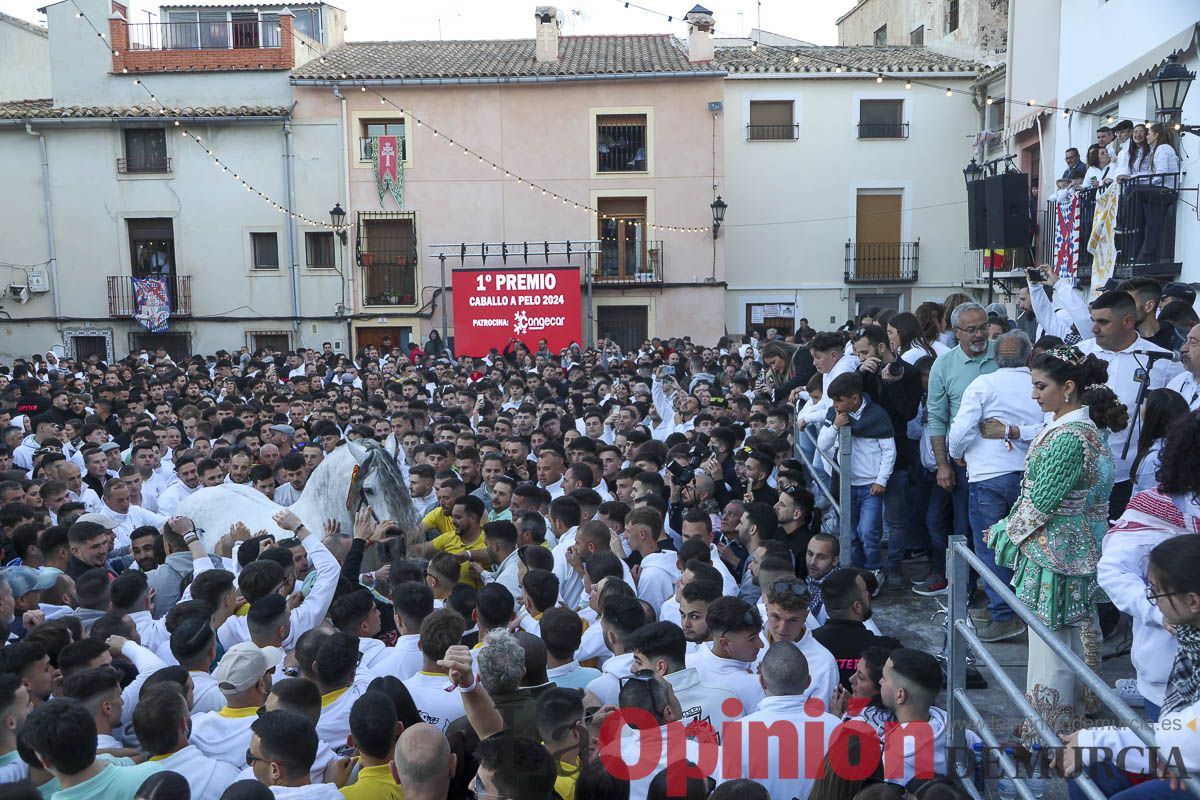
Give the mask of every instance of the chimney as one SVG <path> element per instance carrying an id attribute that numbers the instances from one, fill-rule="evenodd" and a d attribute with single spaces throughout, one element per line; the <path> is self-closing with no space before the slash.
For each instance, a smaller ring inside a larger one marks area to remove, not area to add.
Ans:
<path id="1" fill-rule="evenodd" d="M 697 5 L 683 17 L 688 24 L 688 51 L 689 61 L 693 63 L 711 62 L 714 57 L 713 29 L 715 24 L 711 11 L 699 5 Z"/>
<path id="2" fill-rule="evenodd" d="M 557 62 L 559 57 L 559 40 L 562 21 L 560 13 L 554 6 L 538 6 L 535 12 L 536 24 L 535 55 L 537 63 Z"/>

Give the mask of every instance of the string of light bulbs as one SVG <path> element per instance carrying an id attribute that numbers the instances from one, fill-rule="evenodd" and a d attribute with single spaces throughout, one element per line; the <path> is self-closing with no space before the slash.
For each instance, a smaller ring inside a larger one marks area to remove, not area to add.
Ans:
<path id="1" fill-rule="evenodd" d="M 475 158 L 477 162 L 491 167 L 493 171 L 503 171 L 505 178 L 515 179 L 518 185 L 525 185 L 535 192 L 540 191 L 541 195 L 577 210 L 582 210 L 600 220 L 620 222 L 657 232 L 705 234 L 710 229 L 706 226 L 681 226 L 652 224 L 640 219 L 619 217 L 602 212 L 597 208 L 571 199 L 543 185 L 515 173 L 456 140 L 450 135 L 428 123 L 377 91 L 370 89 L 382 103 L 390 105 L 415 122 L 418 128 L 428 128 L 434 139 L 445 139 L 452 148 L 456 148 L 469 158 Z M 307 217 L 274 200 L 269 194 L 258 189 L 222 159 L 195 133 L 182 123 L 178 115 L 179 109 L 171 109 L 161 102 L 140 77 L 133 80 L 164 113 L 164 117 L 173 121 L 174 126 L 180 128 L 181 134 L 203 148 L 216 167 L 236 180 L 247 190 L 277 210 L 311 226 L 336 231 L 349 230 L 349 224 L 339 226 Z M 75 1 L 71 1 L 76 10 L 76 17 L 84 20 L 97 36 L 112 56 L 119 57 L 119 52 L 111 45 L 106 34 L 97 27 Z M 369 87 L 362 83 L 361 90 L 367 92 Z M 320 54 L 321 63 L 326 63 L 325 55 Z M 315 52 L 312 45 L 299 40 Z"/>
<path id="2" fill-rule="evenodd" d="M 882 84 L 886 80 L 904 81 L 906 90 L 916 85 L 943 91 L 948 98 L 958 93 L 976 98 L 975 90 L 952 87 L 914 78 L 907 74 L 899 74 L 867 69 L 830 58 L 804 52 L 804 58 L 831 65 L 835 74 L 845 71 L 874 74 L 876 83 Z M 991 106 L 997 102 L 1020 107 L 1039 109 L 1043 112 L 1061 112 L 1064 119 L 1073 114 L 1102 118 L 1108 125 L 1124 119 L 1137 124 L 1149 125 L 1151 121 L 1132 117 L 1120 118 L 1113 114 L 1086 111 L 1082 109 L 1039 103 L 1034 99 L 1022 100 L 986 95 L 985 104 Z M 799 64 L 802 59 L 796 48 L 770 44 L 751 39 L 750 52 L 756 52 L 761 47 L 765 49 L 790 55 L 793 64 Z M 614 0 L 628 9 L 634 9 L 665 18 L 669 24 L 677 15 L 669 14 L 626 0 Z M 745 36 L 735 36 L 730 32 L 713 28 L 712 32 L 744 40 Z M 1172 126 L 1179 131 L 1180 122 Z"/>
<path id="3" fill-rule="evenodd" d="M 180 109 L 171 109 L 164 104 L 141 78 L 134 78 L 134 84 L 142 89 L 153 103 L 164 112 L 163 118 L 173 121 L 173 126 L 179 128 L 182 136 L 189 139 L 202 148 L 215 166 L 241 184 L 244 189 L 258 197 L 276 210 L 310 226 L 333 231 L 348 231 L 349 225 L 334 225 L 329 222 L 313 219 L 291 209 L 285 205 L 277 202 L 267 193 L 262 191 L 249 182 L 245 177 L 220 158 L 211 147 L 204 143 L 201 135 L 195 133 L 182 123 L 179 115 Z M 76 0 L 70 0 L 76 11 L 75 18 L 84 20 L 113 57 L 119 57 L 121 53 L 113 47 L 106 34 L 100 30 L 79 6 Z M 123 73 L 127 73 L 127 69 L 123 69 Z"/>

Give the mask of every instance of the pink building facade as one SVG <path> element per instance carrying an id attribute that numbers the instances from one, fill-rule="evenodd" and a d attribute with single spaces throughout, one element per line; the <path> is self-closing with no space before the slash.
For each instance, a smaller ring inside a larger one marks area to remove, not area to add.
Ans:
<path id="1" fill-rule="evenodd" d="M 592 273 L 591 337 L 610 337 L 629 347 L 654 336 L 691 335 L 695 341 L 713 343 L 724 333 L 724 238 L 713 238 L 711 205 L 723 182 L 722 133 L 719 117 L 724 74 L 712 64 L 707 31 L 694 31 L 691 48 L 669 36 L 562 37 L 552 9 L 537 9 L 534 40 L 348 43 L 294 72 L 295 125 L 339 125 L 342 142 L 339 164 L 349 235 L 337 258 L 347 281 L 354 349 L 383 340 L 425 339 L 443 320 L 442 266 L 432 245 L 509 242 L 509 268 L 527 263 L 519 243 L 529 242 L 528 266 L 546 265 L 543 242 L 575 242 L 571 257 L 551 255 L 550 264 L 574 264 Z M 378 192 L 371 138 L 377 136 L 398 136 L 403 158 L 401 198 Z M 445 258 L 446 283 L 460 259 Z M 447 301 L 449 334 L 454 334 L 453 306 Z M 584 296 L 584 327 L 589 326 L 588 300 Z"/>

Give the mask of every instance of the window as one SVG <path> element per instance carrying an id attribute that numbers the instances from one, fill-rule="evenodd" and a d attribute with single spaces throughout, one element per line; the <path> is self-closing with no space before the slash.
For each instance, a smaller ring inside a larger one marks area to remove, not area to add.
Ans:
<path id="1" fill-rule="evenodd" d="M 309 38 L 315 40 L 320 41 L 318 16 L 316 9 L 292 9 L 294 16 L 294 31 L 300 33 Z"/>
<path id="2" fill-rule="evenodd" d="M 645 113 L 634 115 L 598 115 L 597 120 L 597 172 L 647 172 L 646 149 L 647 145 L 646 136 L 647 121 Z"/>
<path id="3" fill-rule="evenodd" d="M 364 270 L 364 305 L 411 305 L 415 303 L 416 291 L 417 249 L 415 222 L 415 215 L 409 212 L 365 212 L 359 214 L 358 259 Z"/>
<path id="4" fill-rule="evenodd" d="M 184 363 L 193 351 L 191 346 L 189 333 L 144 333 L 130 332 L 129 337 L 131 353 L 137 353 L 144 350 L 152 354 L 161 347 L 176 363 Z"/>
<path id="5" fill-rule="evenodd" d="M 751 141 L 776 140 L 794 140 L 798 138 L 798 125 L 793 123 L 793 101 L 751 101 L 749 105 L 749 123 L 747 127 L 747 139 Z"/>
<path id="6" fill-rule="evenodd" d="M 859 139 L 902 139 L 908 137 L 908 125 L 903 122 L 903 100 L 867 100 L 860 100 L 859 123 Z"/>
<path id="7" fill-rule="evenodd" d="M 959 0 L 948 0 L 946 22 L 946 33 L 954 33 L 959 27 Z"/>
<path id="8" fill-rule="evenodd" d="M 1004 122 L 1005 102 L 1005 98 L 1001 97 L 993 100 L 992 104 L 987 107 L 987 130 L 998 132 L 1003 128 Z"/>
<path id="9" fill-rule="evenodd" d="M 596 310 L 596 323 L 600 337 L 613 340 L 627 353 L 638 349 L 649 337 L 648 324 L 648 310 L 646 306 L 621 306 L 597 305 Z"/>
<path id="10" fill-rule="evenodd" d="M 335 268 L 334 232 L 305 232 L 306 262 L 309 269 L 326 268 Z"/>
<path id="11" fill-rule="evenodd" d="M 163 46 L 167 49 L 197 49 L 199 45 L 199 33 L 197 12 L 193 11 L 180 12 L 171 10 L 167 15 L 166 22 L 163 26 Z"/>
<path id="12" fill-rule="evenodd" d="M 199 40 L 201 49 L 224 49 L 231 47 L 230 34 L 230 26 L 225 11 L 218 12 L 199 12 Z"/>
<path id="13" fill-rule="evenodd" d="M 883 46 L 887 44 L 887 26 L 885 24 L 874 31 L 873 40 L 873 44 L 876 46 Z"/>
<path id="14" fill-rule="evenodd" d="M 269 351 L 273 353 L 285 353 L 291 349 L 291 338 L 288 331 L 267 331 L 257 332 L 247 331 L 248 343 L 252 352 L 263 351 Z"/>
<path id="15" fill-rule="evenodd" d="M 599 199 L 598 237 L 601 241 L 601 268 L 596 282 L 647 281 L 661 281 L 661 274 L 655 276 L 654 266 L 647 257 L 647 201 L 645 197 L 609 197 Z"/>
<path id="16" fill-rule="evenodd" d="M 910 32 L 910 46 L 924 46 L 924 27 L 922 24 Z"/>
<path id="17" fill-rule="evenodd" d="M 72 340 L 74 348 L 74 358 L 84 360 L 95 354 L 100 360 L 108 361 L 110 357 L 107 337 L 102 336 L 73 336 Z"/>
<path id="18" fill-rule="evenodd" d="M 263 270 L 274 270 L 279 268 L 278 245 L 278 235 L 274 232 L 256 232 L 250 234 L 253 254 L 253 268 Z"/>
<path id="19" fill-rule="evenodd" d="M 141 219 L 128 219 L 127 224 L 130 240 L 130 248 L 132 275 L 136 277 L 161 276 L 174 273 L 173 229 L 172 220 L 168 218 L 143 218 Z"/>
<path id="20" fill-rule="evenodd" d="M 123 133 L 125 157 L 118 162 L 118 171 L 125 173 L 170 173 L 170 161 L 167 157 L 166 146 L 166 135 L 164 129 L 126 129 Z"/>
<path id="21" fill-rule="evenodd" d="M 373 157 L 372 149 L 373 143 L 371 138 L 381 136 L 397 136 L 399 141 L 399 159 L 402 164 L 406 157 L 405 132 L 405 120 L 374 121 L 363 121 L 362 126 L 362 136 L 360 140 L 360 161 L 371 161 Z"/>

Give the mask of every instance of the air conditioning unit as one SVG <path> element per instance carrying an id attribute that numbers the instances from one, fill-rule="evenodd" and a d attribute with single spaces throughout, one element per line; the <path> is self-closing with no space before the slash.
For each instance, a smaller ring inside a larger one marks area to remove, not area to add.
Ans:
<path id="1" fill-rule="evenodd" d="M 30 299 L 30 290 L 26 285 L 18 284 L 9 284 L 7 293 L 9 297 L 19 303 L 24 304 Z"/>

